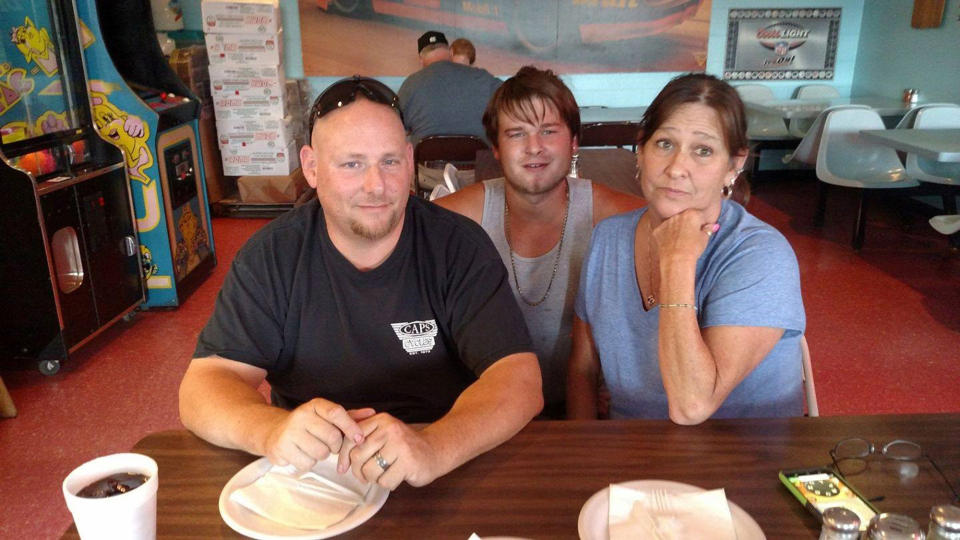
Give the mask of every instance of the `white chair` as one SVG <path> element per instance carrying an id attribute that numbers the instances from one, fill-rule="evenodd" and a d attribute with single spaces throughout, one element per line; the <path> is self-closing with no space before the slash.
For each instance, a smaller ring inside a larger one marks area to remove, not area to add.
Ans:
<path id="1" fill-rule="evenodd" d="M 806 338 L 802 334 L 801 339 L 802 363 L 802 373 L 804 385 L 805 397 L 807 412 L 807 416 L 814 417 L 819 416 L 819 411 L 810 352 Z"/>
<path id="2" fill-rule="evenodd" d="M 747 117 L 747 134 L 750 141 L 750 152 L 751 158 L 748 165 L 748 169 L 754 181 L 759 180 L 759 168 L 761 153 L 765 150 L 792 149 L 796 143 L 796 138 L 789 133 L 784 119 L 780 116 L 756 111 L 746 108 L 745 112 Z M 743 84 L 735 87 L 742 101 L 759 102 L 776 99 L 769 87 L 759 84 Z"/>
<path id="3" fill-rule="evenodd" d="M 955 215 L 940 215 L 930 218 L 929 222 L 932 227 L 938 232 L 945 235 L 952 235 L 960 231 L 960 215 L 953 214 Z"/>
<path id="4" fill-rule="evenodd" d="M 798 87 L 795 92 L 795 98 L 800 99 L 833 98 L 841 96 L 839 92 L 835 87 L 824 84 L 810 84 Z"/>
<path id="5" fill-rule="evenodd" d="M 748 138 L 754 140 L 777 140 L 791 137 L 784 120 L 779 116 L 746 109 Z M 742 101 L 753 101 L 757 102 L 775 99 L 772 91 L 769 87 L 759 84 L 746 84 L 735 87 Z"/>
<path id="6" fill-rule="evenodd" d="M 839 97 L 839 92 L 832 86 L 821 84 L 799 86 L 795 92 L 795 99 L 802 99 L 831 98 Z M 814 121 L 808 118 L 796 118 L 790 120 L 789 131 L 793 136 L 802 137 L 809 131 Z"/>
<path id="7" fill-rule="evenodd" d="M 844 109 L 870 109 L 865 105 L 837 105 L 828 108 L 821 112 L 815 119 L 813 123 L 796 148 L 793 152 L 784 156 L 783 159 L 784 165 L 793 162 L 800 163 L 813 167 L 816 163 L 817 154 L 819 147 L 823 129 L 824 120 L 828 114 L 832 111 Z"/>
<path id="8" fill-rule="evenodd" d="M 864 141 L 858 132 L 868 129 L 884 129 L 883 121 L 876 111 L 867 109 L 842 109 L 829 112 L 825 120 L 816 162 L 816 174 L 821 181 L 816 222 L 822 224 L 826 200 L 825 184 L 854 188 L 861 192 L 852 243 L 853 249 L 858 250 L 862 247 L 865 229 L 868 191 L 878 189 L 898 189 L 915 187 L 919 184 L 907 176 L 894 149 Z"/>
<path id="9" fill-rule="evenodd" d="M 906 168 L 909 175 L 925 182 L 953 185 L 960 184 L 960 163 L 953 163 L 941 162 L 925 158 L 912 153 L 907 153 Z M 939 129 L 960 128 L 960 107 L 938 107 L 926 108 L 917 112 L 913 127 L 919 129 Z"/>
<path id="10" fill-rule="evenodd" d="M 909 129 L 913 127 L 916 116 L 919 111 L 929 108 L 940 107 L 958 107 L 958 105 L 950 103 L 929 103 L 927 104 L 918 105 L 912 108 L 903 116 L 895 127 L 895 129 Z"/>
<path id="11" fill-rule="evenodd" d="M 909 152 L 906 156 L 906 172 L 911 177 L 929 184 L 939 184 L 939 193 L 942 199 L 944 213 L 948 215 L 957 214 L 957 206 L 956 202 L 957 188 L 960 184 L 960 163 L 954 163 L 942 162 L 926 158 Z M 913 127 L 920 129 L 937 129 L 960 128 L 960 107 L 954 106 L 948 107 L 928 107 L 917 112 Z"/>

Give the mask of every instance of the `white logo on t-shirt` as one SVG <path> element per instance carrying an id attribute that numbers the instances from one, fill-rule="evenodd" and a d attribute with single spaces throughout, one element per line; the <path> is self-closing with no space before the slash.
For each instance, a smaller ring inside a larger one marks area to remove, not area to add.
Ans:
<path id="1" fill-rule="evenodd" d="M 406 352 L 411 355 L 430 352 L 435 345 L 435 337 L 438 333 L 438 329 L 436 321 L 432 319 L 429 320 L 394 323 L 390 324 Z"/>

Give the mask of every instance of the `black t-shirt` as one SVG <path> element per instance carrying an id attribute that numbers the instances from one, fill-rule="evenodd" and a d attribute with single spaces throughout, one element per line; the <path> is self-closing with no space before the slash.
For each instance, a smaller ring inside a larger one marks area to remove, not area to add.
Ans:
<path id="1" fill-rule="evenodd" d="M 317 396 L 336 402 L 347 408 L 372 407 L 408 422 L 429 422 L 445 414 L 462 391 L 495 361 L 513 353 L 533 351 L 527 329 L 509 285 L 502 261 L 483 229 L 468 219 L 411 196 L 406 208 L 403 230 L 394 252 L 377 268 L 362 273 L 340 254 L 328 236 L 321 206 L 315 200 L 276 219 L 254 235 L 238 253 L 216 301 L 214 312 L 200 336 L 194 357 L 216 355 L 267 369 L 275 404 L 290 409 Z"/>

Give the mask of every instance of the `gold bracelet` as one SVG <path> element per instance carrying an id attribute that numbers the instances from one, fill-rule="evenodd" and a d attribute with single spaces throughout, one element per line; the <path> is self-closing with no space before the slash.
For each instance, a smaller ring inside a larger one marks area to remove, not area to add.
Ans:
<path id="1" fill-rule="evenodd" d="M 665 303 L 660 305 L 661 308 L 691 308 L 695 311 L 699 311 L 696 305 L 687 303 Z"/>

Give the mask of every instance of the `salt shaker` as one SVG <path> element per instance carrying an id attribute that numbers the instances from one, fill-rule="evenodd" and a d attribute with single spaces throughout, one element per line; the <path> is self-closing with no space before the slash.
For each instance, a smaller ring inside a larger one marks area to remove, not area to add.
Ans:
<path id="1" fill-rule="evenodd" d="M 960 508 L 952 505 L 939 505 L 932 508 L 930 514 L 930 521 L 927 536 L 927 540 L 960 540 Z"/>
<path id="2" fill-rule="evenodd" d="M 822 528 L 819 540 L 858 540 L 860 536 L 860 520 L 856 513 L 846 508 L 840 507 L 832 507 L 823 511 L 822 516 Z"/>
<path id="3" fill-rule="evenodd" d="M 869 540 L 924 540 L 925 536 L 918 523 L 913 519 L 905 515 L 889 513 L 881 513 L 873 517 L 869 523 L 866 532 L 866 538 Z"/>

